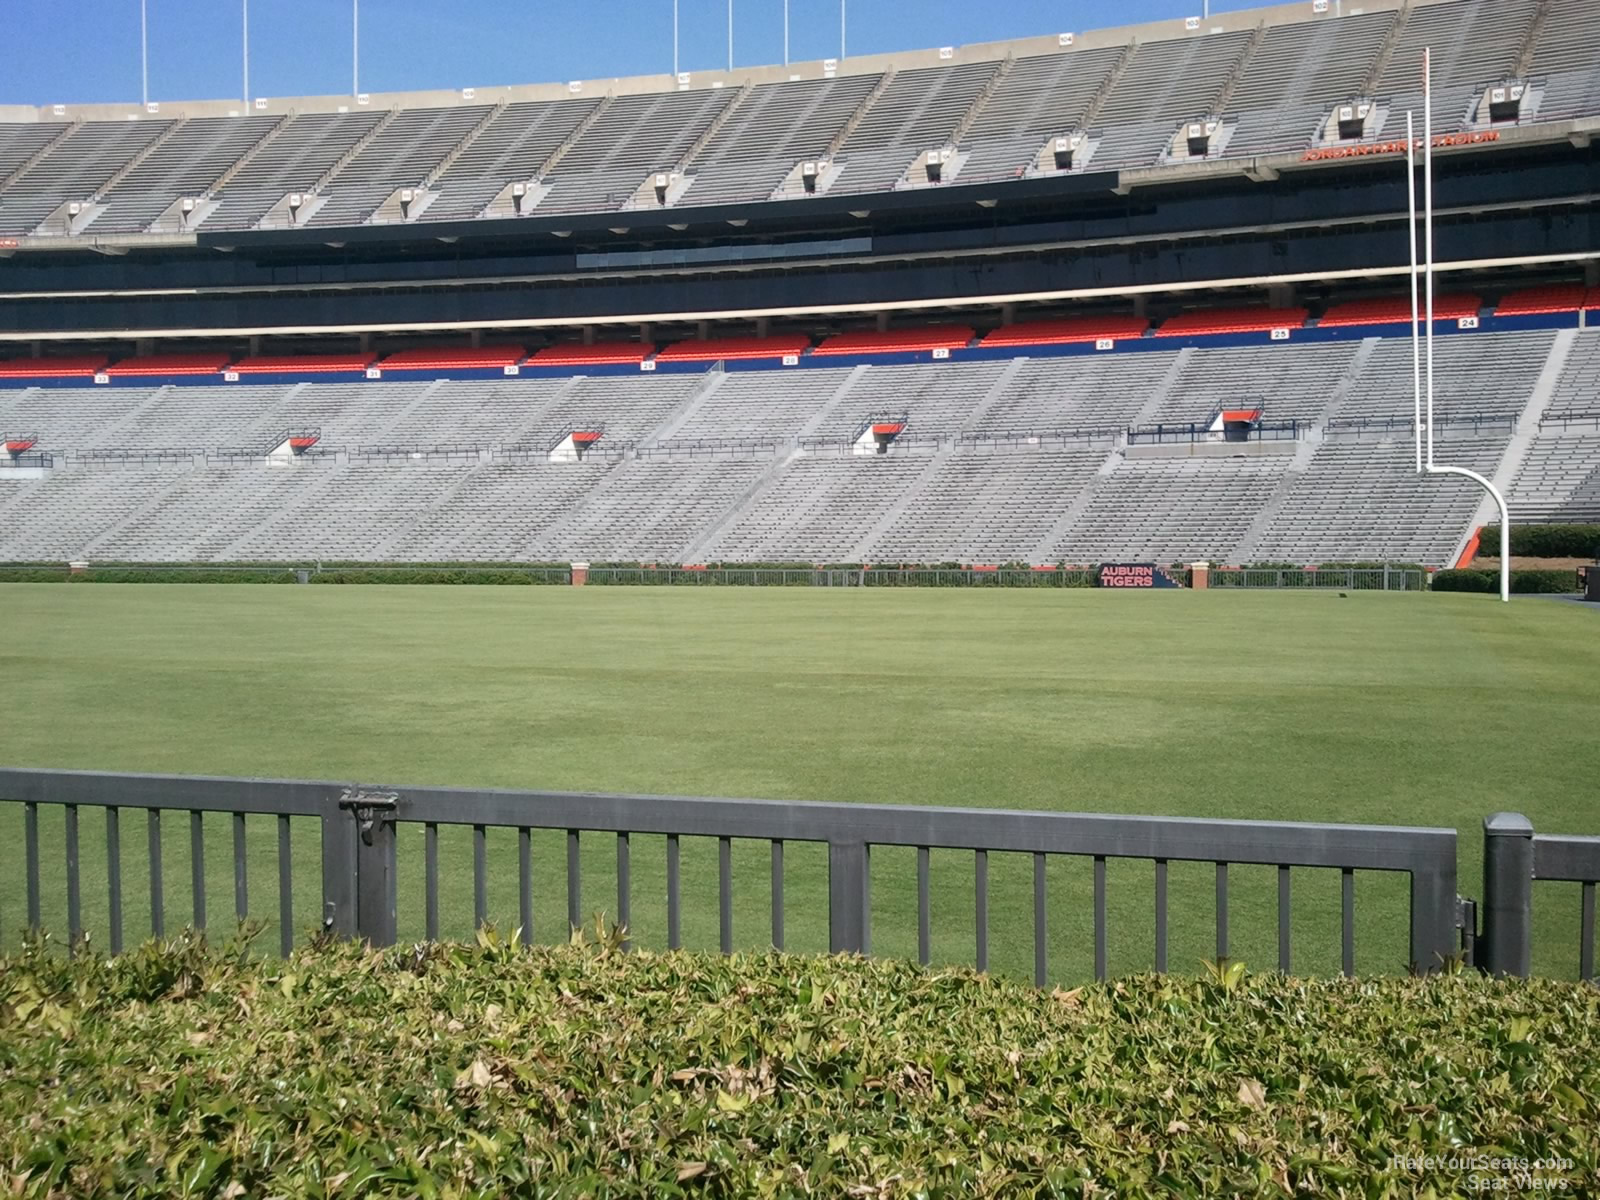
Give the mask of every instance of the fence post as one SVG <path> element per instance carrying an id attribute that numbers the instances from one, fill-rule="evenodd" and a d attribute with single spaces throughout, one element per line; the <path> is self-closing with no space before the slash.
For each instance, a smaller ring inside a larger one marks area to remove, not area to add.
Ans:
<path id="1" fill-rule="evenodd" d="M 870 954 L 870 898 L 869 849 L 865 843 L 829 841 L 829 897 L 830 953 L 851 953 Z"/>
<path id="2" fill-rule="evenodd" d="M 323 887 L 324 899 L 321 925 L 323 932 L 346 938 L 357 936 L 356 862 L 356 830 L 354 820 L 335 803 L 330 802 L 321 819 L 322 831 Z"/>
<path id="3" fill-rule="evenodd" d="M 399 798 L 393 793 L 368 792 L 347 787 L 332 812 L 323 817 L 325 928 L 342 937 L 359 937 L 375 946 L 389 946 L 396 941 L 396 858 L 394 812 Z"/>
<path id="4" fill-rule="evenodd" d="M 1528 976 L 1531 966 L 1531 920 L 1533 872 L 1533 831 L 1530 821 L 1520 813 L 1495 813 L 1484 819 L 1484 846 L 1483 933 L 1480 942 L 1483 966 L 1490 975 Z"/>

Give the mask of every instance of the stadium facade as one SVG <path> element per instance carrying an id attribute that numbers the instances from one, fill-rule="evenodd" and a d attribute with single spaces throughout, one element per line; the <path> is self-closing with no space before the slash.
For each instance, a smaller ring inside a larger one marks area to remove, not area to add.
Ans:
<path id="1" fill-rule="evenodd" d="M 1355 6 L 1311 0 L 1201 20 L 732 73 L 408 95 L 0 112 L 0 559 L 12 561 L 960 561 L 969 563 L 1455 561 L 1485 513 L 1473 486 L 1412 473 L 1405 113 L 1420 109 L 1420 52 L 1432 51 L 1438 195 L 1440 437 L 1451 456 L 1507 488 L 1515 517 L 1560 520 L 1600 517 L 1600 338 L 1588 327 L 1599 302 L 1600 7 L 1587 0 L 1468 0 Z"/>

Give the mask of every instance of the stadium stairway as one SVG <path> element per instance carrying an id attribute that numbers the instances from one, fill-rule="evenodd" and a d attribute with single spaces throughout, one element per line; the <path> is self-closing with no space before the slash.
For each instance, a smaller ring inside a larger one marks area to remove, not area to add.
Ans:
<path id="1" fill-rule="evenodd" d="M 806 438 L 814 436 L 818 430 L 825 427 L 838 406 L 847 399 L 869 371 L 869 366 L 862 364 L 853 368 L 820 409 L 796 434 L 796 443 L 803 443 Z"/>
<path id="2" fill-rule="evenodd" d="M 1247 564 L 1258 559 L 1257 547 L 1267 531 L 1272 520 L 1290 493 L 1308 468 L 1320 442 L 1319 434 L 1315 440 L 1308 438 L 1301 442 L 1277 486 L 1264 505 L 1256 514 L 1239 541 L 1236 556 L 1236 565 Z"/>
<path id="3" fill-rule="evenodd" d="M 875 560 L 874 546 L 893 527 L 904 512 L 911 507 L 938 476 L 942 468 L 954 452 L 951 445 L 946 444 L 940 447 L 930 458 L 926 467 L 897 498 L 881 513 L 876 521 L 865 531 L 852 551 L 843 558 L 847 562 L 866 562 Z"/>
<path id="4" fill-rule="evenodd" d="M 1068 533 L 1077 523 L 1091 502 L 1100 481 L 1110 476 L 1124 459 L 1120 449 L 1110 449 L 1089 484 L 1082 488 L 1070 505 L 1057 518 L 1034 546 L 1028 556 L 1030 562 L 1051 562 L 1051 551 L 1065 540 Z"/>
<path id="5" fill-rule="evenodd" d="M 675 413 L 671 414 L 643 440 L 643 445 L 658 446 L 671 440 L 674 434 L 691 420 L 711 396 L 719 390 L 729 377 L 725 370 L 712 370 L 707 372 L 704 382 Z"/>

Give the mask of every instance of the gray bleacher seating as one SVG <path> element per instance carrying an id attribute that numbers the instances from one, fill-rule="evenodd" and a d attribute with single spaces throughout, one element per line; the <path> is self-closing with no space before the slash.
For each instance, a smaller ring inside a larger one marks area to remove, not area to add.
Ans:
<path id="1" fill-rule="evenodd" d="M 962 147 L 969 155 L 960 172 L 968 180 L 1015 173 L 1033 166 L 1035 157 L 1048 138 L 1070 134 L 1080 128 L 1093 99 L 1124 52 L 1119 46 L 1079 52 L 1030 56 L 1016 61 L 985 101 L 962 139 Z"/>
<path id="2" fill-rule="evenodd" d="M 275 117 L 202 118 L 186 122 L 102 197 L 107 210 L 96 217 L 92 227 L 96 234 L 143 231 L 156 222 L 177 198 L 202 196 L 237 161 L 279 122 Z M 173 222 L 164 231 L 176 231 L 180 227 Z"/>
<path id="3" fill-rule="evenodd" d="M 762 371 L 728 373 L 695 408 L 686 422 L 672 433 L 666 444 L 689 444 L 699 441 L 735 441 L 768 442 L 797 437 L 822 411 L 851 374 L 851 368 L 826 368 L 777 373 Z"/>
<path id="4" fill-rule="evenodd" d="M 441 175 L 434 185 L 441 195 L 424 211 L 420 219 L 427 221 L 467 219 L 479 216 L 508 183 L 532 181 L 545 164 L 601 101 L 593 97 L 548 103 L 525 102 L 508 105 Z"/>
<path id="5" fill-rule="evenodd" d="M 273 140 L 254 154 L 217 194 L 221 207 L 204 222 L 207 229 L 248 229 L 254 227 L 286 195 L 293 192 L 309 193 L 327 172 L 383 119 L 384 113 L 368 110 L 346 114 L 314 113 L 295 116 Z"/>
<path id="6" fill-rule="evenodd" d="M 1436 336 L 1434 409 L 1436 419 L 1513 418 L 1521 415 L 1554 339 L 1553 332 L 1531 332 Z M 1380 339 L 1371 359 L 1334 416 L 1339 423 L 1356 422 L 1411 421 L 1414 410 L 1412 342 L 1406 336 Z"/>
<path id="7" fill-rule="evenodd" d="M 995 402 L 976 419 L 969 417 L 962 426 L 974 436 L 1027 433 L 1034 435 L 1125 429 L 1152 396 L 1174 363 L 1178 351 L 1156 351 L 1112 356 L 1092 355 L 1026 360 Z"/>
<path id="8" fill-rule="evenodd" d="M 1206 422 L 1220 409 L 1246 409 L 1261 405 L 1265 423 L 1312 420 L 1326 408 L 1331 395 L 1356 358 L 1358 342 L 1335 342 L 1303 344 L 1291 354 L 1279 353 L 1276 347 L 1198 348 L 1185 364 L 1166 399 L 1151 419 L 1153 423 L 1181 424 Z"/>
<path id="9" fill-rule="evenodd" d="M 1548 419 L 1563 420 L 1600 419 L 1600 332 L 1588 331 L 1578 335 L 1555 385 L 1545 414 Z"/>
<path id="10" fill-rule="evenodd" d="M 1175 133 L 1179 123 L 1193 117 L 1214 115 L 1215 104 L 1251 39 L 1247 30 L 1220 34 L 1196 33 L 1182 39 L 1141 43 L 1125 71 L 1120 75 L 1098 111 L 1095 123 L 1102 126 L 1130 126 L 1158 120 Z"/>
<path id="11" fill-rule="evenodd" d="M 670 201 L 688 207 L 803 196 L 803 188 L 781 186 L 797 163 L 829 151 L 849 127 L 824 190 L 852 194 L 926 183 L 911 170 L 918 157 L 960 137 L 951 178 L 972 181 L 1054 170 L 1038 158 L 1047 139 L 1088 127 L 1095 150 L 1087 169 L 1140 169 L 1158 166 L 1183 121 L 1220 116 L 1226 128 L 1208 155 L 1229 158 L 1301 151 L 1317 141 L 1333 108 L 1370 90 L 1378 109 L 1363 138 L 1390 140 L 1403 129 L 1405 111 L 1421 109 L 1420 57 L 1424 45 L 1434 52 L 1435 129 L 1446 134 L 1480 123 L 1483 90 L 1523 70 L 1531 87 L 1519 121 L 1562 120 L 1600 112 L 1600 7 L 1588 0 L 1448 0 L 1368 13 L 1351 4 L 1311 19 L 1272 14 L 1259 29 L 1188 33 L 1050 53 L 899 70 L 877 96 L 879 73 L 509 104 L 479 130 L 488 106 L 402 108 L 377 138 L 321 188 L 326 197 L 303 220 L 317 228 L 375 220 L 456 220 L 513 215 L 513 206 L 493 203 L 511 181 L 548 183 L 524 210 L 547 215 L 658 204 L 645 184 L 650 173 L 681 171 L 691 179 Z M 244 164 L 220 190 L 221 206 L 203 217 L 203 230 L 253 229 L 278 206 L 273 224 L 288 224 L 279 202 L 291 191 L 312 192 L 387 113 L 362 107 L 345 113 L 300 112 L 274 130 L 275 117 L 206 118 L 190 121 L 115 188 L 85 232 L 103 235 L 144 230 L 175 201 Z M 173 122 L 140 113 L 138 120 L 0 126 L 0 236 L 31 234 L 65 202 L 88 200 Z M 397 213 L 383 205 L 395 189 L 426 182 L 431 193 L 419 212 Z M 214 130 L 251 122 L 273 132 L 270 142 L 248 136 L 201 146 Z M 18 169 L 68 129 L 63 141 L 25 173 Z"/>
<path id="12" fill-rule="evenodd" d="M 955 66 L 909 70 L 897 74 L 842 145 L 838 157 L 844 168 L 828 190 L 835 193 L 888 190 L 898 182 L 921 153 L 945 146 L 999 67 L 999 62 L 979 62 Z"/>
<path id="13" fill-rule="evenodd" d="M 1396 338 L 924 363 L 474 380 L 0 389 L 0 431 L 33 433 L 57 465 L 36 478 L 0 465 L 0 561 L 205 561 L 347 559 L 374 561 L 722 560 L 1047 562 L 1408 560 L 1443 566 L 1459 548 L 1482 497 L 1473 485 L 1415 476 L 1409 432 L 1411 360 L 1408 338 Z M 1457 333 L 1438 340 L 1439 458 L 1494 475 L 1511 447 L 1531 442 L 1511 493 L 1517 511 L 1561 520 L 1592 513 L 1600 487 L 1600 334 L 1578 333 L 1536 430 L 1512 434 L 1559 342 L 1551 331 Z M 1239 449 L 1121 446 L 1128 425 L 1204 420 L 1219 406 L 1260 399 L 1270 421 L 1291 413 L 1311 426 L 1297 442 Z M 861 453 L 849 444 L 871 418 L 904 416 L 905 432 L 882 453 Z M 308 458 L 268 464 L 284 435 L 317 428 L 322 438 Z M 558 442 L 575 431 L 601 431 L 601 443 L 581 461 L 550 461 Z"/>
<path id="14" fill-rule="evenodd" d="M 1414 470 L 1414 444 L 1409 435 L 1375 442 L 1355 438 L 1329 440 L 1317 449 L 1304 473 L 1297 475 L 1246 558 L 1259 562 L 1387 561 L 1447 565 L 1468 531 L 1467 527 L 1484 496 L 1480 488 L 1466 479 L 1419 476 Z M 1438 443 L 1439 459 L 1491 475 L 1505 448 L 1505 438 L 1466 437 Z"/>
<path id="15" fill-rule="evenodd" d="M 63 202 L 86 201 L 170 127 L 171 121 L 92 121 L 72 128 L 49 152 L 0 189 L 0 235 L 32 234 Z M 65 234 L 65 228 L 48 232 Z"/>
<path id="16" fill-rule="evenodd" d="M 1305 22 L 1269 28 L 1255 54 L 1251 56 L 1227 103 L 1228 113 L 1236 125 L 1225 151 L 1232 156 L 1302 149 L 1312 144 L 1332 105 L 1358 97 L 1396 17 L 1392 12 L 1353 15 L 1335 22 Z"/>
<path id="17" fill-rule="evenodd" d="M 1126 459 L 1113 472 L 1098 479 L 1088 504 L 1051 549 L 1050 560 L 1089 565 L 1101 561 L 1172 563 L 1199 561 L 1237 562 L 1239 547 L 1252 522 L 1265 508 L 1289 464 L 1287 456 L 1207 459 Z"/>
<path id="18" fill-rule="evenodd" d="M 1541 428 L 1531 445 L 1508 498 L 1508 506 L 1521 521 L 1545 522 L 1549 521 L 1600 523 L 1600 420 L 1582 430 L 1560 425 Z"/>
<path id="19" fill-rule="evenodd" d="M 873 73 L 832 79 L 787 81 L 755 87 L 687 169 L 694 179 L 687 203 L 703 205 L 760 200 L 773 195 L 798 162 L 818 159 L 877 85 L 880 77 Z"/>
<path id="20" fill-rule="evenodd" d="M 350 162 L 338 170 L 322 191 L 329 198 L 305 223 L 318 227 L 358 224 L 368 219 L 397 188 L 418 185 L 492 111 L 488 106 L 465 106 L 452 109 L 402 109 Z"/>
<path id="21" fill-rule="evenodd" d="M 731 89 L 698 89 L 678 92 L 637 94 L 616 97 L 584 131 L 546 177 L 553 189 L 539 203 L 537 212 L 550 213 L 621 209 L 653 172 L 673 171 L 737 94 Z"/>

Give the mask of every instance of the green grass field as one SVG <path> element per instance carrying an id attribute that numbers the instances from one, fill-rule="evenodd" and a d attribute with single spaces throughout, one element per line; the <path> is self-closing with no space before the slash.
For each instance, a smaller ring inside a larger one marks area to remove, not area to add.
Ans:
<path id="1" fill-rule="evenodd" d="M 1577 607 L 1528 597 L 1505 607 L 1486 597 L 1394 594 L 1031 591 L 0 585 L 0 674 L 6 689 L 0 764 L 342 780 L 1455 826 L 1461 832 L 1463 891 L 1478 892 L 1479 822 L 1489 811 L 1520 809 L 1543 831 L 1600 833 L 1591 751 L 1600 699 L 1600 620 Z M 1092 963 L 1089 862 L 1051 862 L 1051 972 L 1080 979 Z M 991 864 L 991 964 L 1022 973 L 1032 964 L 1031 863 L 997 856 Z M 1364 874 L 1357 877 L 1357 968 L 1403 970 L 1405 879 Z M 1112 862 L 1109 879 L 1112 971 L 1151 964 L 1152 865 Z M 874 852 L 874 950 L 915 954 L 914 851 Z M 1296 874 L 1296 969 L 1330 972 L 1338 967 L 1338 873 Z M 971 855 L 934 852 L 934 957 L 970 962 L 973 940 Z M 1233 868 L 1233 953 L 1265 968 L 1275 963 L 1275 876 L 1269 868 Z M 1214 949 L 1210 864 L 1172 866 L 1172 966 L 1187 969 Z M 787 871 L 789 947 L 825 949 L 825 879 L 821 849 L 791 847 Z M 715 842 L 684 842 L 685 944 L 716 946 Z M 1539 888 L 1540 967 L 1566 976 L 1576 972 L 1577 888 Z M 766 845 L 737 846 L 735 935 L 740 946 L 763 946 L 768 928 Z M 665 943 L 661 839 L 634 838 L 633 929 L 644 944 Z M 0 928 L 14 945 L 24 910 L 21 806 L 0 804 Z M 535 840 L 537 937 L 564 936 L 565 858 L 555 835 Z M 144 819 L 128 813 L 121 838 L 128 937 L 147 930 Z M 472 926 L 470 843 L 460 836 L 441 839 L 446 931 Z M 265 818 L 251 825 L 251 912 L 276 916 L 276 832 Z M 214 928 L 232 921 L 231 845 L 225 820 L 208 824 L 209 915 Z M 190 913 L 187 824 L 168 819 L 164 851 L 169 928 Z M 83 846 L 86 924 L 105 940 L 104 827 L 88 813 Z M 516 924 L 515 837 L 491 832 L 491 918 Z M 297 826 L 296 925 L 314 926 L 319 908 L 314 828 Z M 585 909 L 614 911 L 611 840 L 585 840 Z M 420 831 L 402 840 L 401 936 L 421 933 Z M 44 819 L 46 925 L 66 927 L 59 825 Z"/>

